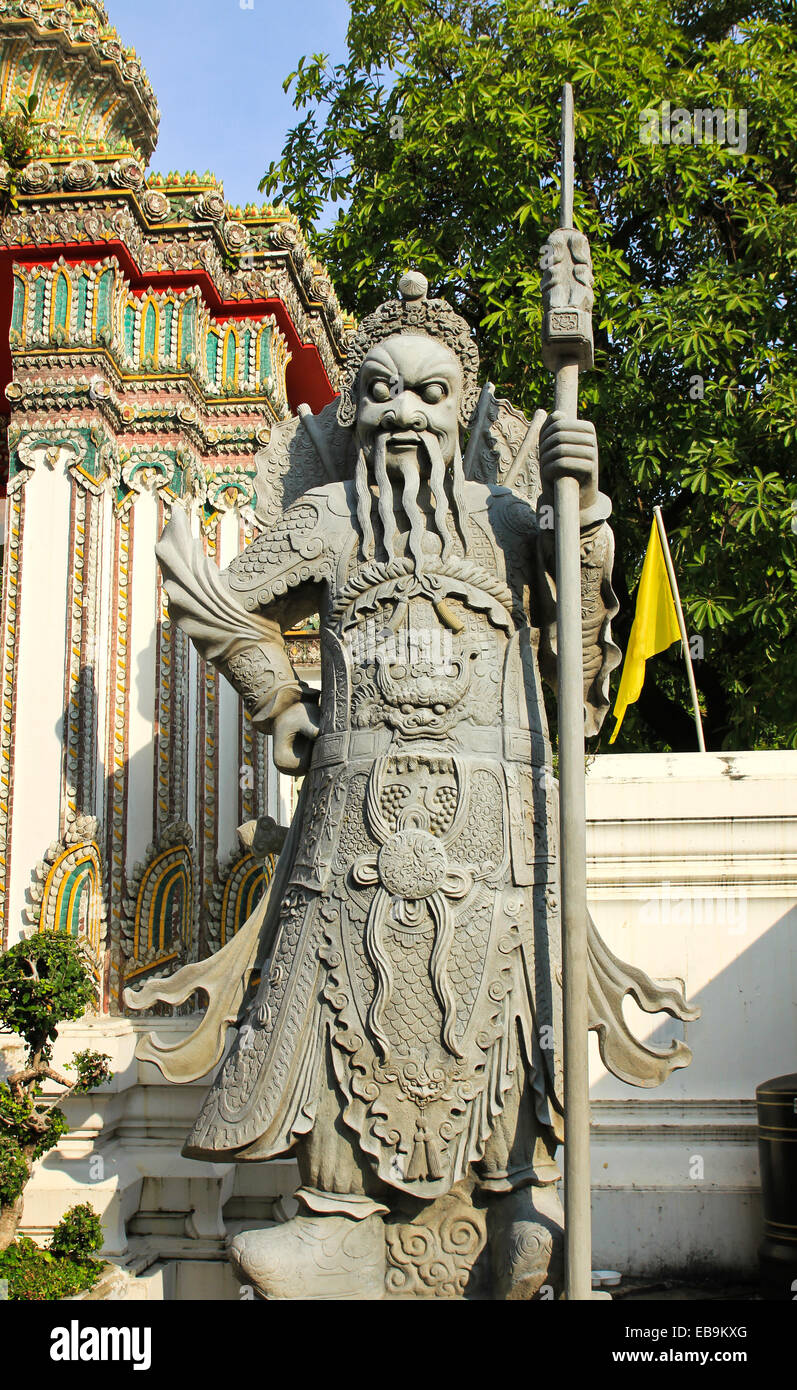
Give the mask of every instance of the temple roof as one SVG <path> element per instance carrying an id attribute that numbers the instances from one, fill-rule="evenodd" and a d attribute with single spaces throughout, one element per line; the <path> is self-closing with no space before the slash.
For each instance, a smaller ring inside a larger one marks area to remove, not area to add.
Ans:
<path id="1" fill-rule="evenodd" d="M 343 312 L 325 267 L 314 258 L 298 223 L 286 206 L 227 205 L 221 181 L 210 173 L 147 173 L 147 165 L 155 146 L 159 116 L 155 96 L 132 49 L 123 47 L 102 4 L 78 0 L 57 4 L 47 0 L 0 0 L 0 111 L 16 112 L 34 91 L 40 97 L 34 116 L 43 123 L 31 158 L 15 177 L 15 196 L 0 225 L 0 261 L 43 266 L 63 255 L 91 267 L 114 256 L 134 297 L 171 288 L 199 287 L 214 331 L 228 321 L 273 316 L 288 351 L 287 402 L 292 409 L 305 402 L 319 410 L 336 392 L 353 320 Z M 4 359 L 7 284 L 0 279 L 0 385 L 11 376 L 11 362 Z M 48 351 L 61 352 L 64 344 L 48 341 Z M 226 396 L 225 377 L 219 389 Z"/>
<path id="2" fill-rule="evenodd" d="M 42 121 L 40 153 L 49 159 L 71 159 L 78 153 L 101 159 L 136 154 L 146 165 L 155 149 L 160 115 L 156 97 L 135 51 L 122 43 L 102 4 L 91 0 L 7 0 L 0 4 L 0 112 L 16 108 L 16 102 L 38 94 L 37 120 Z"/>

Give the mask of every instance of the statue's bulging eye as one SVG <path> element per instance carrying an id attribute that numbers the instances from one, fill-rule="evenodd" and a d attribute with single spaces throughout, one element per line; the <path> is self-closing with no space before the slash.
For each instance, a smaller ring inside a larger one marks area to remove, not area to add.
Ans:
<path id="1" fill-rule="evenodd" d="M 391 399 L 391 392 L 390 385 L 385 379 L 377 379 L 372 382 L 370 389 L 370 393 L 373 400 L 379 403 L 384 403 Z"/>
<path id="2" fill-rule="evenodd" d="M 430 404 L 436 404 L 440 402 L 447 393 L 446 388 L 443 383 L 437 382 L 425 384 L 422 390 L 421 394 L 424 401 Z"/>

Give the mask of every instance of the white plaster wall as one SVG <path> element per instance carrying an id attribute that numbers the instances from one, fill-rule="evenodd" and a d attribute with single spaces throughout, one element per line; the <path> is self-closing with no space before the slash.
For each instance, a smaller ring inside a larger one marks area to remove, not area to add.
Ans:
<path id="1" fill-rule="evenodd" d="M 113 505 L 110 493 L 105 490 L 96 501 L 96 512 L 101 528 L 101 536 L 97 580 L 98 590 L 97 605 L 96 649 L 93 655 L 97 716 L 97 737 L 95 767 L 95 812 L 101 821 L 104 831 L 107 817 L 106 806 L 107 751 L 109 730 L 108 726 L 112 678 L 110 659 L 112 647 L 112 613 L 115 588 L 113 572 L 113 540 L 114 526 Z"/>
<path id="2" fill-rule="evenodd" d="M 195 855 L 199 840 L 199 830 L 197 808 L 197 776 L 198 756 L 197 741 L 198 719 L 198 658 L 193 644 L 188 643 L 188 697 L 186 782 L 187 788 L 186 800 L 187 810 L 187 820 L 193 831 L 193 841 Z"/>
<path id="3" fill-rule="evenodd" d="M 653 976 L 677 974 L 686 980 L 689 995 L 704 1009 L 701 1020 L 684 1028 L 669 1025 L 665 1034 L 633 1006 L 643 1034 L 655 1039 L 687 1033 L 696 1056 L 690 1068 L 677 1072 L 656 1092 L 657 1098 L 750 1098 L 757 1084 L 795 1059 L 797 1048 L 797 752 L 720 757 L 696 754 L 662 758 L 610 756 L 600 759 L 588 782 L 590 907 L 606 941 L 617 954 L 642 966 Z M 625 1093 L 597 1063 L 593 1072 L 593 1097 L 606 1099 Z"/>
<path id="4" fill-rule="evenodd" d="M 218 856 L 220 861 L 240 850 L 237 836 L 239 792 L 240 756 L 238 731 L 240 698 L 226 679 L 221 678 L 219 684 L 218 837 Z M 220 565 L 223 570 L 239 552 L 239 524 L 236 512 L 229 512 L 222 517 L 218 525 L 218 538 Z"/>
<path id="5" fill-rule="evenodd" d="M 761 1227 L 754 1096 L 758 1083 L 797 1067 L 797 752 L 749 752 L 726 754 L 602 756 L 591 765 L 587 781 L 589 905 L 600 932 L 613 952 L 656 977 L 680 976 L 703 1016 L 687 1026 L 646 1015 L 630 1003 L 625 1014 L 639 1036 L 661 1047 L 674 1036 L 687 1038 L 694 1060 L 655 1090 L 634 1090 L 605 1073 L 593 1036 L 591 1077 L 594 1264 L 655 1272 L 714 1268 L 753 1275 Z"/>
<path id="6" fill-rule="evenodd" d="M 157 618 L 155 545 L 159 535 L 157 497 L 146 487 L 134 503 L 134 517 L 131 574 L 132 582 L 129 658 L 131 665 L 130 696 L 128 714 L 128 773 L 127 868 L 129 873 L 136 861 L 143 861 L 153 837 L 154 753 L 154 721 L 156 705 L 156 648 Z"/>
<path id="7" fill-rule="evenodd" d="M 277 795 L 277 804 L 276 811 L 272 811 L 269 806 L 269 813 L 274 814 L 279 823 L 286 826 L 290 824 L 296 804 L 303 779 L 284 774 L 278 772 L 276 789 Z"/>
<path id="8" fill-rule="evenodd" d="M 200 754 L 197 743 L 199 716 L 199 660 L 193 644 L 189 641 L 187 645 L 188 657 L 188 715 L 186 781 L 187 787 L 186 803 L 187 807 L 187 819 L 192 828 L 194 837 L 194 853 L 196 857 L 201 831 L 198 819 L 197 782 Z M 192 536 L 196 541 L 200 536 L 200 522 L 196 509 L 191 509 L 189 516 Z"/>
<path id="9" fill-rule="evenodd" d="M 52 470 L 44 461 L 45 448 L 35 451 L 36 465 L 26 482 L 22 572 L 19 585 L 20 646 L 14 696 L 16 704 L 16 742 L 12 753 L 13 773 L 12 840 L 8 908 L 9 944 L 17 940 L 28 923 L 24 917 L 33 868 L 59 834 L 66 631 L 65 610 L 69 564 L 69 527 L 71 479 L 65 468 L 66 450 Z"/>

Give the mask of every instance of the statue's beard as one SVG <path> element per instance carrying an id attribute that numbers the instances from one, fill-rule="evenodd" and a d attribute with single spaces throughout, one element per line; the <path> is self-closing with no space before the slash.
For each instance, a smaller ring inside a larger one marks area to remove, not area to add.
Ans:
<path id="1" fill-rule="evenodd" d="M 446 486 L 446 468 L 438 437 L 429 430 L 419 432 L 420 444 L 415 454 L 399 454 L 390 466 L 395 476 L 399 475 L 403 484 L 400 507 L 409 523 L 408 550 L 417 573 L 423 573 L 427 559 L 423 546 L 424 537 L 430 529 L 440 538 L 443 562 L 449 558 L 454 538 L 448 521 L 451 514 L 464 547 L 466 543 L 465 528 L 464 477 L 461 453 L 457 440 L 451 470 L 451 501 Z M 399 558 L 397 545 L 399 537 L 392 484 L 388 473 L 386 457 L 388 434 L 381 430 L 375 437 L 372 462 L 373 474 L 378 490 L 376 502 L 386 560 L 390 561 Z M 376 546 L 372 516 L 373 497 L 369 485 L 369 469 L 362 446 L 359 451 L 356 469 L 357 514 L 362 533 L 364 556 L 369 559 L 374 557 Z M 431 512 L 427 513 L 418 501 L 422 481 L 428 482 L 433 504 Z"/>

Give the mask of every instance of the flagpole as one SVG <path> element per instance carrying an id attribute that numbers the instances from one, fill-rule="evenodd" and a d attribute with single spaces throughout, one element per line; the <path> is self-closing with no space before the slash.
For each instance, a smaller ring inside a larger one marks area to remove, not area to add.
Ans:
<path id="1" fill-rule="evenodd" d="M 706 750 L 690 648 L 677 582 L 660 506 L 656 505 L 653 510 L 675 607 L 681 638 L 691 695 L 699 749 L 702 753 Z"/>

